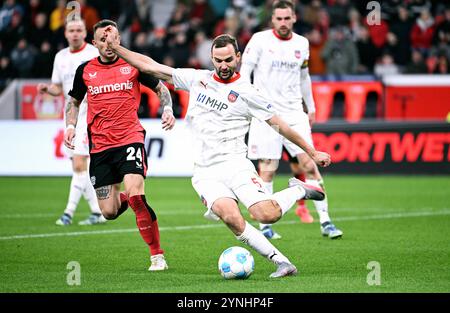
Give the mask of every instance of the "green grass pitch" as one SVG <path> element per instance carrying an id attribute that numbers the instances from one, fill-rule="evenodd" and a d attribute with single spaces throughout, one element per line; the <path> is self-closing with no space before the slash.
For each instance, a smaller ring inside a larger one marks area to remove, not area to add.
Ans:
<path id="1" fill-rule="evenodd" d="M 60 227 L 53 224 L 64 210 L 70 179 L 66 178 L 0 178 L 0 292 L 137 292 L 172 293 L 237 292 L 241 293 L 366 292 L 450 292 L 450 176 L 345 176 L 327 175 L 326 184 L 330 206 L 330 214 L 336 225 L 344 231 L 344 237 L 338 241 L 321 237 L 313 202 L 307 203 L 316 221 L 312 224 L 302 224 L 291 209 L 274 227 L 284 238 L 273 242 L 298 267 L 299 275 L 276 280 L 268 278 L 276 267 L 251 250 L 255 260 L 255 271 L 249 279 L 242 281 L 229 281 L 222 279 L 218 272 L 217 263 L 220 254 L 225 248 L 235 245 L 243 246 L 221 222 L 211 222 L 203 218 L 204 209 L 187 178 L 147 178 L 146 183 L 147 198 L 158 215 L 162 246 L 166 253 L 170 270 L 163 272 L 148 272 L 149 261 L 148 249 L 136 229 L 133 212 L 131 208 L 119 218 L 104 225 L 78 226 L 77 222 L 89 215 L 87 204 L 82 199 L 72 226 Z M 80 266 L 80 285 L 68 285 L 67 277 L 72 268 L 66 268 L 70 261 L 76 261 Z M 380 284 L 368 285 L 373 273 L 368 265 L 372 260 L 379 263 Z M 287 183 L 287 176 L 277 176 L 275 190 L 281 190 Z"/>

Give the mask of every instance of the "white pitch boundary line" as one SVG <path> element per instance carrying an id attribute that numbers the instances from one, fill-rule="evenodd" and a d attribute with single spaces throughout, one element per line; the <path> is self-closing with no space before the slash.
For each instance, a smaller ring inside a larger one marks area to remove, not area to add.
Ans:
<path id="1" fill-rule="evenodd" d="M 30 213 L 26 214 L 18 213 L 12 214 L 0 214 L 0 219 L 35 219 L 42 218 L 53 217 L 57 218 L 59 213 Z M 161 215 L 165 216 L 178 215 L 196 215 L 203 214 L 205 210 L 202 209 L 198 210 L 184 210 L 168 211 L 164 211 L 156 212 L 158 216 Z M 360 212 L 364 211 L 368 212 L 375 211 L 381 211 L 386 210 L 381 208 L 333 208 L 331 213 L 352 212 Z M 421 210 L 428 211 L 433 210 L 430 208 L 421 208 Z M 83 213 L 83 217 L 87 217 L 87 215 Z M 395 213 L 402 213 L 400 212 L 392 212 Z"/>
<path id="2" fill-rule="evenodd" d="M 67 236 L 95 235 L 102 234 L 123 233 L 136 232 L 138 228 L 130 228 L 128 229 L 114 229 L 108 230 L 86 231 L 58 233 L 36 234 L 31 234 L 7 236 L 0 237 L 0 240 L 31 239 L 34 238 L 43 238 Z M 428 212 L 393 213 L 376 215 L 339 217 L 333 219 L 333 221 L 354 221 L 365 220 L 388 219 L 400 218 L 429 216 L 450 215 L 450 209 L 445 209 L 441 211 Z M 182 226 L 166 227 L 159 227 L 160 231 L 177 231 L 223 227 L 223 223 L 218 223 L 214 224 Z M 298 221 L 281 221 L 276 224 L 293 224 L 298 223 Z"/>

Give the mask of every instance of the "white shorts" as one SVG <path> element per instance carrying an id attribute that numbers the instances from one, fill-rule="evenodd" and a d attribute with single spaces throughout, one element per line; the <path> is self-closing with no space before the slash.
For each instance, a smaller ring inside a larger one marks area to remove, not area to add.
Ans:
<path id="1" fill-rule="evenodd" d="M 301 153 L 305 153 L 305 151 L 281 135 L 266 123 L 253 118 L 250 125 L 248 141 L 248 158 L 253 160 L 264 159 L 272 159 L 277 160 L 281 159 L 282 153 L 282 147 L 284 146 L 290 155 L 294 157 Z M 314 147 L 308 117 L 306 114 L 302 114 L 298 122 L 289 126 L 295 131 L 302 136 L 307 143 Z"/>
<path id="2" fill-rule="evenodd" d="M 271 195 L 267 194 L 262 180 L 258 175 L 252 162 L 243 156 L 242 158 L 219 163 L 209 167 L 197 168 L 194 170 L 194 174 L 192 178 L 192 185 L 200 197 L 203 203 L 207 207 L 207 211 L 204 215 L 207 219 L 217 220 L 219 219 L 212 211 L 211 209 L 215 201 L 220 198 L 230 198 L 243 203 L 246 209 L 258 202 L 271 199 Z"/>
<path id="3" fill-rule="evenodd" d="M 81 116 L 78 119 L 77 124 L 75 129 L 75 133 L 74 144 L 75 148 L 73 150 L 66 147 L 66 155 L 71 158 L 75 155 L 88 156 L 89 156 L 89 144 L 87 132 L 87 125 L 86 118 Z"/>

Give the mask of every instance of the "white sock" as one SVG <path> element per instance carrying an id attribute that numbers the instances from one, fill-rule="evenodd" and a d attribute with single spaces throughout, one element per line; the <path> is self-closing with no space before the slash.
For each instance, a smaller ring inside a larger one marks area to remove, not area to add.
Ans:
<path id="1" fill-rule="evenodd" d="M 244 231 L 240 236 L 235 236 L 238 240 L 246 244 L 255 250 L 261 255 L 266 258 L 270 261 L 276 264 L 279 264 L 283 262 L 287 262 L 290 263 L 290 261 L 276 248 L 270 242 L 263 234 L 250 224 L 246 220 L 246 225 Z"/>
<path id="2" fill-rule="evenodd" d="M 95 191 L 91 183 L 89 176 L 87 172 L 83 172 L 86 173 L 85 186 L 83 194 L 84 197 L 88 203 L 90 207 L 91 213 L 96 214 L 100 214 L 101 216 L 101 213 Z"/>
<path id="3" fill-rule="evenodd" d="M 263 182 L 263 185 L 266 190 L 266 192 L 270 195 L 274 194 L 273 193 L 273 181 L 269 181 L 271 182 Z M 262 229 L 266 226 L 270 226 L 273 224 L 266 224 L 260 223 L 259 225 L 260 229 Z"/>
<path id="4" fill-rule="evenodd" d="M 325 223 L 326 222 L 330 222 L 330 218 L 328 212 L 328 204 L 327 197 L 325 197 L 325 199 L 320 201 L 314 200 L 313 202 L 317 212 L 319 215 L 319 219 L 321 224 Z M 306 183 L 313 186 L 323 188 L 323 181 L 314 180 L 310 179 L 306 179 Z"/>
<path id="5" fill-rule="evenodd" d="M 277 202 L 281 208 L 282 210 L 282 215 L 284 215 L 296 202 L 298 200 L 304 197 L 305 195 L 305 191 L 302 187 L 298 186 L 294 186 L 283 190 L 273 194 L 271 198 Z"/>
<path id="6" fill-rule="evenodd" d="M 73 172 L 72 178 L 71 181 L 68 202 L 65 210 L 64 213 L 69 215 L 69 216 L 73 217 L 74 214 L 80 199 L 83 193 L 84 188 L 85 184 L 85 176 L 88 176 L 86 171 L 82 172 Z"/>

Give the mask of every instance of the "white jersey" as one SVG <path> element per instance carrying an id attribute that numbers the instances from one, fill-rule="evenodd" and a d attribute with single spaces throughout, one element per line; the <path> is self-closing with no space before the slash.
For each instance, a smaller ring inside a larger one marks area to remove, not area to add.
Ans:
<path id="1" fill-rule="evenodd" d="M 194 144 L 194 165 L 203 167 L 237 158 L 246 158 L 247 148 L 245 141 L 245 136 L 248 131 L 252 116 L 264 122 L 274 115 L 272 104 L 252 85 L 248 81 L 241 79 L 239 74 L 233 79 L 227 82 L 222 81 L 213 71 L 189 69 L 174 69 L 172 76 L 175 88 L 190 91 L 189 106 L 186 117 L 187 122 L 193 134 Z"/>
<path id="2" fill-rule="evenodd" d="M 301 80 L 301 68 L 305 61 L 309 59 L 309 41 L 304 37 L 294 33 L 290 39 L 282 39 L 277 36 L 273 29 L 255 33 L 247 45 L 243 54 L 242 59 L 241 73 L 248 75 L 253 71 L 254 79 L 253 83 L 256 87 L 264 92 L 273 102 L 274 107 L 277 113 L 287 122 L 291 124 L 300 119 L 299 115 L 304 114 L 302 103 Z M 250 77 L 242 77 L 245 79 L 250 79 Z"/>
<path id="3" fill-rule="evenodd" d="M 81 49 L 73 52 L 68 47 L 59 51 L 55 57 L 51 81 L 54 84 L 61 84 L 66 104 L 70 97 L 67 93 L 73 88 L 73 82 L 76 70 L 79 65 L 96 57 L 99 56 L 98 50 L 93 45 L 86 43 Z M 80 105 L 79 114 L 80 117 L 86 117 L 86 97 Z"/>

